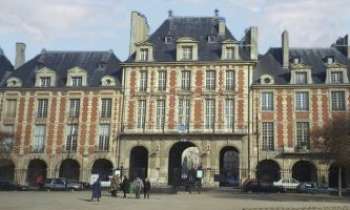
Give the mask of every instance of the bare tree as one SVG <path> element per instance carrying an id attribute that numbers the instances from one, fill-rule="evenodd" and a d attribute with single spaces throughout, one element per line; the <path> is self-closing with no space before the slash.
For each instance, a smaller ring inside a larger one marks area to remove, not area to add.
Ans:
<path id="1" fill-rule="evenodd" d="M 312 130 L 311 134 L 311 138 L 315 144 L 314 144 L 316 148 L 328 155 L 330 159 L 335 161 L 335 163 L 338 168 L 338 195 L 342 197 L 342 169 L 349 165 L 350 161 L 350 120 L 346 116 L 342 115 L 343 116 L 336 116 L 331 120 L 325 123 L 325 125 Z"/>

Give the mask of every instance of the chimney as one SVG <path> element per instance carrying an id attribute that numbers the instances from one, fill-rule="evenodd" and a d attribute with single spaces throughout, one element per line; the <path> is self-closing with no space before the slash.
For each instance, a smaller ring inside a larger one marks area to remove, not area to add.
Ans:
<path id="1" fill-rule="evenodd" d="M 26 47 L 25 43 L 16 43 L 16 47 L 15 64 L 15 69 L 17 69 L 25 63 L 25 51 Z"/>
<path id="2" fill-rule="evenodd" d="M 249 42 L 250 48 L 250 59 L 253 60 L 257 60 L 258 56 L 258 28 L 255 26 L 254 26 L 249 29 L 249 36 L 250 44 Z"/>
<path id="3" fill-rule="evenodd" d="M 142 14 L 136 11 L 132 11 L 131 14 L 131 23 L 130 36 L 129 53 L 130 55 L 135 52 L 135 43 L 142 42 L 140 41 L 145 41 L 148 37 L 149 30 L 149 26 L 147 20 L 147 18 Z"/>
<path id="4" fill-rule="evenodd" d="M 282 66 L 284 69 L 288 69 L 289 67 L 289 38 L 288 31 L 284 30 L 286 31 L 283 31 L 282 36 Z"/>
<path id="5" fill-rule="evenodd" d="M 343 37 L 338 38 L 334 44 L 332 44 L 332 47 L 336 48 L 338 50 L 343 54 L 349 59 L 350 59 L 350 50 L 349 35 L 346 35 Z"/>
<path id="6" fill-rule="evenodd" d="M 168 17 L 171 18 L 173 17 L 173 12 L 174 11 L 170 10 L 168 12 Z"/>

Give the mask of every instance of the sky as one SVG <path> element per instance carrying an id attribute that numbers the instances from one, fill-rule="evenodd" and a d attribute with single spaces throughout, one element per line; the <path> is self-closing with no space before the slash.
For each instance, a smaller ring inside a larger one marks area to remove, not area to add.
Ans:
<path id="1" fill-rule="evenodd" d="M 350 32 L 350 15 L 348 14 L 350 6 L 350 0 L 88 0 L 87 0 L 0 0 L 0 46 L 12 62 L 15 56 L 15 42 L 23 42 L 27 44 L 26 56 L 28 60 L 38 54 L 44 48 L 48 50 L 108 50 L 112 49 L 121 60 L 125 60 L 128 56 L 128 47 L 130 31 L 130 12 L 134 10 L 141 12 L 147 17 L 152 34 L 168 16 L 168 11 L 172 10 L 174 16 L 214 16 L 214 10 L 218 8 L 220 16 L 226 18 L 226 24 L 238 41 L 243 37 L 245 29 L 251 26 L 257 26 L 259 31 L 259 53 L 263 55 L 269 47 L 279 47 L 281 42 L 281 33 L 285 30 L 289 30 L 290 43 L 291 47 L 326 47 L 331 45 L 337 38 Z"/>

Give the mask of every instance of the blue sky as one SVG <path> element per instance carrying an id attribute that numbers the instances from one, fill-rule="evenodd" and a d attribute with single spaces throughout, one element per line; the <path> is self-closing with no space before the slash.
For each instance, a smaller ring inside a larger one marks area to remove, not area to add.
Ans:
<path id="1" fill-rule="evenodd" d="M 226 22 L 231 31 L 237 39 L 241 39 L 245 29 L 252 25 L 258 26 L 259 32 L 259 50 L 262 54 L 271 46 L 280 46 L 280 33 L 287 28 L 290 34 L 290 45 L 296 47 L 327 47 L 337 38 L 350 32 L 350 17 L 348 13 L 350 6 L 350 0 L 214 0 L 85 0 L 0 0 L 0 46 L 13 62 L 15 51 L 15 42 L 23 42 L 27 44 L 27 60 L 38 54 L 44 48 L 48 50 L 106 50 L 113 49 L 116 55 L 123 61 L 127 58 L 128 52 L 130 12 L 135 9 L 147 16 L 152 32 L 167 18 L 169 8 L 175 16 L 213 16 L 215 7 L 220 10 L 220 16 L 226 17 Z"/>

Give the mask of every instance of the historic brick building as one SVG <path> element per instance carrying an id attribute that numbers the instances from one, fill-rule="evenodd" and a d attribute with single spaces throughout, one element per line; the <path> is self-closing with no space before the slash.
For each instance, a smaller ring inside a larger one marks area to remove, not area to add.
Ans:
<path id="1" fill-rule="evenodd" d="M 216 14 L 210 17 L 178 17 L 169 12 L 169 17 L 150 35 L 146 16 L 132 11 L 131 19 L 130 57 L 123 63 L 110 51 L 93 52 L 45 51 L 26 62 L 24 56 L 25 44 L 17 44 L 15 68 L 0 50 L 0 85 L 1 129 L 5 132 L 15 134 L 12 138 L 13 144 L 11 153 L 0 160 L 0 177 L 31 184 L 40 173 L 47 177 L 65 177 L 87 181 L 91 173 L 102 173 L 105 178 L 113 169 L 122 168 L 124 173 L 132 178 L 136 176 L 148 176 L 155 185 L 178 185 L 191 167 L 202 168 L 204 173 L 203 182 L 204 186 L 232 185 L 239 184 L 247 178 L 256 177 L 272 181 L 280 178 L 293 176 L 301 181 L 316 181 L 320 183 L 334 185 L 337 177 L 332 162 L 325 159 L 323 154 L 315 149 L 309 137 L 310 131 L 316 127 L 321 127 L 336 114 L 348 115 L 350 103 L 349 69 L 350 49 L 348 36 L 341 38 L 329 48 L 289 48 L 287 31 L 282 34 L 282 47 L 269 49 L 265 55 L 257 56 L 257 27 L 249 27 L 241 39 L 236 39 L 225 24 L 225 19 Z"/>

